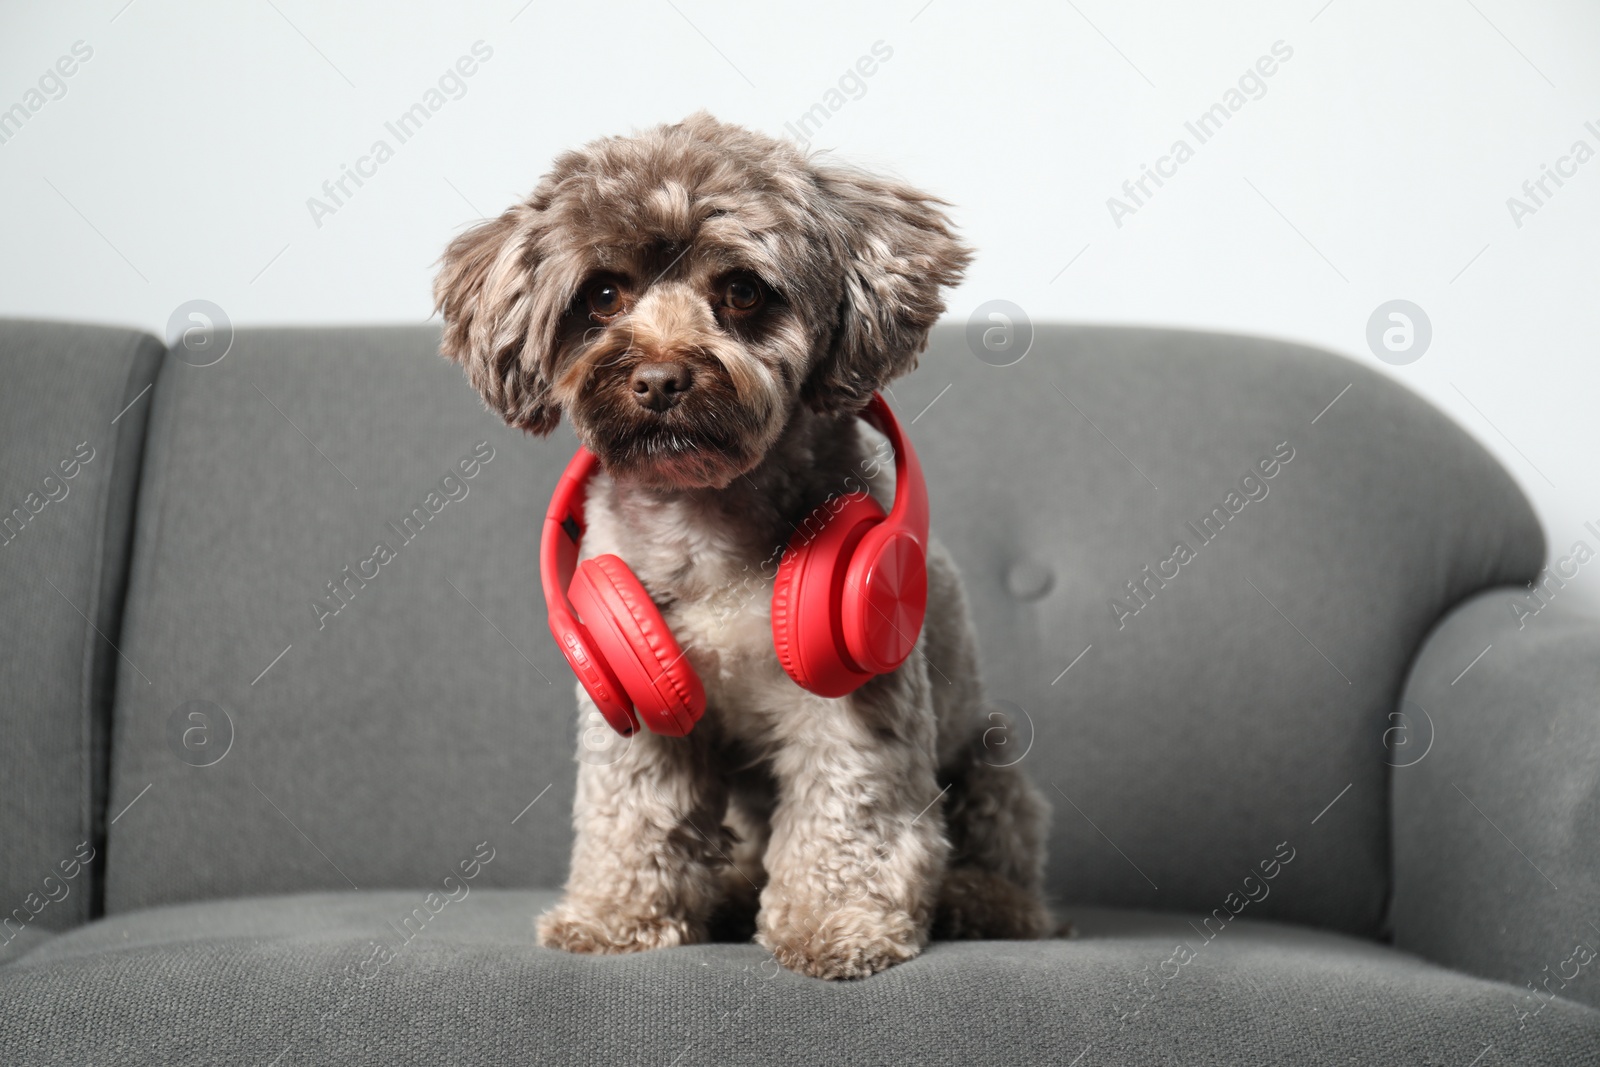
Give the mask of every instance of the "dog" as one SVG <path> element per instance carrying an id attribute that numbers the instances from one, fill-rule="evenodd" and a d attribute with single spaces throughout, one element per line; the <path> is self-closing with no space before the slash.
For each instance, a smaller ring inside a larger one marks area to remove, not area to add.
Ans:
<path id="1" fill-rule="evenodd" d="M 892 471 L 857 418 L 876 391 L 911 369 L 972 254 L 955 235 L 940 200 L 893 180 L 814 160 L 793 145 L 698 112 L 684 120 L 564 152 L 528 198 L 450 242 L 434 286 L 446 357 L 460 364 L 492 412 L 531 434 L 549 434 L 564 414 L 602 467 L 588 489 L 582 556 L 613 553 L 633 569 L 705 685 L 705 717 L 684 737 L 637 733 L 609 760 L 579 759 L 571 869 L 562 900 L 536 922 L 540 944 L 577 953 L 622 953 L 750 935 L 788 969 L 823 979 L 862 978 L 914 957 L 934 938 L 1049 937 L 1054 925 L 1041 893 L 1049 805 L 1021 772 L 989 760 L 976 644 L 954 562 L 937 540 L 927 547 L 927 619 L 910 658 L 844 697 L 824 698 L 799 687 L 781 668 L 771 633 L 772 564 L 810 513 L 857 477 L 887 508 Z M 597 721 L 594 700 L 579 686 L 580 723 Z"/>

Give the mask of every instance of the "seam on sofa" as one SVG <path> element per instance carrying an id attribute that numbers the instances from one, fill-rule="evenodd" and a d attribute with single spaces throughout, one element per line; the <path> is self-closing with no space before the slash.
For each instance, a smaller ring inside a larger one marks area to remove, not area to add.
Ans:
<path id="1" fill-rule="evenodd" d="M 171 391 L 178 388 L 171 376 L 173 357 L 169 346 L 161 346 L 146 416 L 136 496 L 130 518 L 129 553 L 121 621 L 126 623 L 129 610 L 129 595 L 135 587 L 146 588 L 152 585 L 164 512 L 166 480 L 162 477 L 172 422 L 157 420 L 157 411 L 174 402 Z M 106 790 L 102 812 L 103 828 L 100 881 L 96 885 L 97 916 L 108 915 L 107 900 L 110 877 L 109 823 L 103 822 L 111 801 L 115 780 L 116 736 L 121 708 L 114 692 L 106 739 Z M 147 524 L 150 528 L 149 536 L 144 536 Z"/>
<path id="2" fill-rule="evenodd" d="M 120 665 L 113 664 L 102 691 L 97 688 L 96 655 L 100 636 L 111 646 L 111 655 L 121 658 L 119 649 L 139 497 L 143 448 L 148 429 L 148 406 L 136 415 L 126 407 L 135 397 L 129 397 L 147 364 L 146 353 L 153 349 L 154 368 L 149 372 L 151 394 L 161 373 L 164 347 L 147 333 L 131 337 L 128 366 L 118 405 L 131 421 L 107 437 L 108 472 L 98 504 L 92 578 L 86 614 L 90 627 L 86 642 L 81 719 L 85 760 L 81 826 L 86 830 L 99 862 L 90 866 L 89 897 L 84 920 L 91 921 L 103 915 L 106 874 L 106 817 L 110 794 L 110 744 Z M 128 514 L 120 548 L 112 544 L 112 502 L 117 495 L 119 478 L 131 479 L 127 503 Z M 125 557 L 117 587 L 108 589 L 107 550 L 119 550 Z M 94 624 L 103 606 L 115 613 L 104 620 L 107 631 L 102 635 Z"/>
<path id="3" fill-rule="evenodd" d="M 104 566 L 104 556 L 110 500 L 116 475 L 117 435 L 112 433 L 106 443 L 108 459 L 96 509 L 95 526 L 96 538 L 92 554 L 92 570 L 86 606 L 79 703 L 80 750 L 83 754 L 79 827 L 93 836 L 101 818 L 96 797 L 94 738 L 95 733 L 94 666 L 99 634 L 93 621 L 98 613 Z M 89 906 L 85 910 L 85 920 L 92 919 L 98 895 L 96 872 L 91 871 Z M 120 395 L 125 396 L 137 362 L 131 357 Z"/>

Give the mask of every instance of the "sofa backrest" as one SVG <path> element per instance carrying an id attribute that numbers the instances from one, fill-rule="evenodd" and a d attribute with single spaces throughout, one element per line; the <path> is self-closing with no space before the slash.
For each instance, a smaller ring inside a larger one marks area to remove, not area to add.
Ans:
<path id="1" fill-rule="evenodd" d="M 1376 373 L 1338 357 L 1279 342 L 1171 331 L 1042 327 L 1022 361 L 1001 368 L 976 359 L 961 328 L 946 326 L 892 397 L 928 469 L 935 528 L 963 569 L 984 655 L 995 762 L 1019 761 L 1055 802 L 1049 886 L 1062 900 L 1205 912 L 1248 906 L 1252 914 L 1377 935 L 1389 884 L 1384 732 L 1410 657 L 1436 618 L 1478 588 L 1530 578 L 1542 560 L 1542 534 L 1523 495 L 1488 455 L 1435 409 Z M 240 331 L 228 356 L 213 366 L 168 365 L 154 399 L 118 688 L 111 811 L 138 799 L 110 830 L 109 910 L 240 893 L 420 885 L 438 879 L 487 840 L 496 849 L 489 884 L 558 884 L 565 874 L 577 738 L 572 681 L 547 635 L 535 569 L 542 508 L 575 444 L 565 428 L 544 441 L 506 431 L 437 352 L 437 331 L 421 327 Z"/>
<path id="2" fill-rule="evenodd" d="M 1153 329 L 1043 327 L 1020 363 L 999 368 L 976 361 L 961 334 L 943 333 L 919 372 L 897 391 L 901 409 L 913 414 L 951 386 L 912 428 L 938 504 L 934 522 L 963 565 L 980 630 L 989 695 L 1021 706 L 1035 729 L 1026 765 L 1055 804 L 1049 883 L 1064 900 L 1295 921 L 1366 935 L 1381 935 L 1390 880 L 1388 731 L 1410 661 L 1439 616 L 1479 588 L 1531 579 L 1544 559 L 1543 534 L 1526 498 L 1496 461 L 1437 409 L 1376 371 L 1329 353 L 1271 340 Z"/>
<path id="3" fill-rule="evenodd" d="M 0 710 L 8 735 L 0 750 L 0 961 L 25 949 L 44 931 L 57 931 L 84 921 L 94 913 L 104 866 L 105 751 L 130 542 L 130 526 L 151 389 L 163 353 L 160 343 L 145 334 L 108 328 L 11 320 L 0 322 L 0 605 Z"/>
<path id="4" fill-rule="evenodd" d="M 192 899 L 321 888 L 414 887 L 439 880 L 487 839 L 498 852 L 482 878 L 494 885 L 553 883 L 561 878 L 572 777 L 571 691 L 538 612 L 535 539 L 564 444 L 528 442 L 490 417 L 456 370 L 437 355 L 438 333 L 430 327 L 240 331 L 223 360 L 202 368 L 171 358 L 153 409 L 123 648 L 154 684 L 119 687 L 112 806 L 143 797 L 111 830 L 107 911 Z M 552 782 L 537 807 L 511 822 Z"/>

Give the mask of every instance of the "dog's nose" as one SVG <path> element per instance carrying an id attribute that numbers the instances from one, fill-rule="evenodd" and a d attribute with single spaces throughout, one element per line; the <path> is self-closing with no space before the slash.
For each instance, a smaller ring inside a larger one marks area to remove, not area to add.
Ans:
<path id="1" fill-rule="evenodd" d="M 689 368 L 686 364 L 673 361 L 660 361 L 641 364 L 633 372 L 630 383 L 635 401 L 641 406 L 655 412 L 662 412 L 676 404 L 683 394 L 691 388 L 692 380 Z"/>

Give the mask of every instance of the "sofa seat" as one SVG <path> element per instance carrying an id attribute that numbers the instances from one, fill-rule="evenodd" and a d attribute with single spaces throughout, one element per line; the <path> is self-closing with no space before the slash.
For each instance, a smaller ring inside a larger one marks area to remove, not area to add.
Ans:
<path id="1" fill-rule="evenodd" d="M 1344 1064 L 1593 1063 L 1600 1054 L 1600 1011 L 1564 1000 L 1532 1001 L 1524 990 L 1454 972 L 1371 942 L 1272 922 L 1236 919 L 1206 942 L 1197 919 L 1132 911 L 1073 909 L 1079 937 L 1059 941 L 935 943 L 922 957 L 863 982 L 830 984 L 785 972 L 754 944 L 714 944 L 610 958 L 576 957 L 534 945 L 531 918 L 554 900 L 554 892 L 474 889 L 458 900 L 425 902 L 423 892 L 320 893 L 196 903 L 115 915 L 51 939 L 0 972 L 0 1062 L 22 1064 L 385 1064 L 622 1063 L 707 1064 L 783 1063 Z M 387 959 L 373 945 L 396 946 Z"/>

